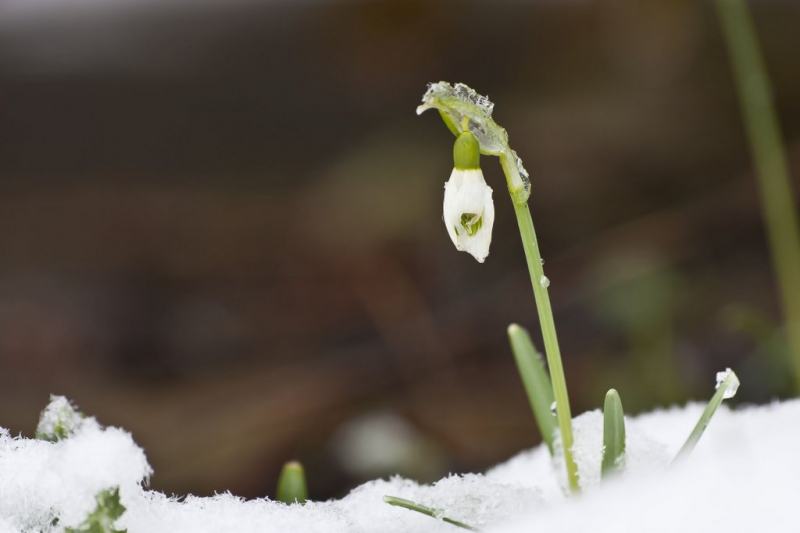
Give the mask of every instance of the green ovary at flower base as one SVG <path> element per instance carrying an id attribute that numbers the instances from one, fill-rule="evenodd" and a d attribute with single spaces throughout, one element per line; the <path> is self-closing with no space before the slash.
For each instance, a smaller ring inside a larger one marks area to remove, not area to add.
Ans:
<path id="1" fill-rule="evenodd" d="M 548 291 L 549 281 L 543 272 L 542 261 L 528 204 L 530 193 L 530 181 L 520 159 L 508 143 L 508 134 L 492 119 L 493 104 L 486 98 L 464 84 L 452 85 L 446 82 L 438 82 L 429 85 L 417 110 L 418 115 L 428 109 L 437 109 L 448 128 L 457 138 L 454 148 L 455 167 L 445 187 L 444 218 L 447 230 L 457 249 L 471 253 L 479 262 L 483 262 L 488 254 L 494 215 L 491 190 L 486 184 L 479 166 L 479 154 L 498 156 L 514 207 L 530 276 L 552 382 L 561 443 L 569 488 L 573 491 L 579 490 L 577 467 L 572 456 L 573 439 L 570 408 L 566 384 Z"/>

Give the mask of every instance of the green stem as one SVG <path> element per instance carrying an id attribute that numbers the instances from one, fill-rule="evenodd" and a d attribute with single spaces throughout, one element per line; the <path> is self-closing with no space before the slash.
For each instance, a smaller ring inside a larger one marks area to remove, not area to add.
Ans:
<path id="1" fill-rule="evenodd" d="M 479 530 L 469 525 L 447 517 L 443 516 L 439 510 L 424 506 L 410 500 L 394 496 L 388 496 L 384 496 L 384 501 L 390 505 L 407 509 L 441 520 L 455 526 L 472 531 L 479 531 Z"/>
<path id="2" fill-rule="evenodd" d="M 545 351 L 550 373 L 556 405 L 556 410 L 569 487 L 572 492 L 579 491 L 577 468 L 572 455 L 573 438 L 570 407 L 566 383 L 548 290 L 548 282 L 544 275 L 542 261 L 530 211 L 527 201 L 510 189 L 530 276 L 542 334 Z M 506 153 L 500 156 L 501 165 L 509 183 L 516 170 L 515 164 Z"/>
<path id="3" fill-rule="evenodd" d="M 791 357 L 797 386 L 800 390 L 800 233 L 785 151 L 772 98 L 772 92 L 753 22 L 744 0 L 716 0 L 716 6 L 733 68 L 737 92 L 751 150 L 755 161 L 762 205 L 771 252 L 781 294 Z"/>

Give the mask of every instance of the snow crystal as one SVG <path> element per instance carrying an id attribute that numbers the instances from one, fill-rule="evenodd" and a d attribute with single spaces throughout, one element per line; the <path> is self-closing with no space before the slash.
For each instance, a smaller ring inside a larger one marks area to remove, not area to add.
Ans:
<path id="1" fill-rule="evenodd" d="M 740 383 L 738 378 L 734 372 L 729 368 L 727 368 L 723 371 L 716 373 L 716 384 L 715 388 L 718 389 L 728 379 L 728 386 L 723 395 L 723 399 L 729 399 L 734 397 L 738 390 Z"/>
<path id="2" fill-rule="evenodd" d="M 488 153 L 496 155 L 509 151 L 507 132 L 492 119 L 493 103 L 486 97 L 481 95 L 465 84 L 460 83 L 452 84 L 442 81 L 435 83 L 430 83 L 422 99 L 422 104 L 417 107 L 417 115 L 433 107 L 448 116 L 453 124 L 460 125 L 466 122 L 468 128 L 476 137 L 479 141 L 482 153 Z"/>
<path id="3" fill-rule="evenodd" d="M 800 425 L 800 399 L 733 411 L 722 405 L 694 452 L 678 465 L 669 464 L 701 414 L 704 405 L 696 404 L 626 418 L 626 467 L 620 476 L 600 481 L 603 421 L 601 411 L 591 411 L 574 418 L 574 454 L 584 492 L 578 497 L 567 496 L 562 461 L 552 458 L 544 445 L 524 452 L 484 474 L 451 475 L 430 486 L 397 477 L 365 483 L 340 500 L 288 505 L 265 499 L 244 500 L 229 494 L 178 499 L 144 488 L 151 471 L 143 452 L 125 431 L 102 427 L 93 419 L 85 417 L 71 436 L 55 442 L 12 437 L 0 428 L 0 533 L 46 532 L 55 533 L 78 524 L 93 510 L 97 492 L 119 486 L 121 503 L 127 508 L 115 526 L 131 533 L 224 533 L 297 531 L 327 533 L 455 533 L 454 525 L 383 503 L 385 494 L 410 499 L 489 533 L 593 531 L 702 532 L 714 530 L 737 531 L 794 531 L 794 504 L 800 497 Z"/>
<path id="4" fill-rule="evenodd" d="M 482 153 L 508 158 L 510 166 L 504 168 L 512 191 L 522 191 L 526 200 L 530 192 L 530 177 L 519 156 L 510 146 L 506 130 L 496 123 L 492 117 L 494 105 L 490 100 L 463 83 L 452 84 L 441 81 L 429 84 L 422 98 L 422 104 L 417 107 L 416 112 L 420 114 L 429 109 L 437 109 L 451 130 L 462 131 L 465 127 L 478 139 Z"/>
<path id="5" fill-rule="evenodd" d="M 417 113 L 420 114 L 427 109 L 425 105 L 437 98 L 453 98 L 470 103 L 477 107 L 488 116 L 492 116 L 494 105 L 488 97 L 479 94 L 475 90 L 463 83 L 458 83 L 451 85 L 446 82 L 441 81 L 434 83 L 430 83 L 422 99 L 425 104 L 418 106 Z"/>

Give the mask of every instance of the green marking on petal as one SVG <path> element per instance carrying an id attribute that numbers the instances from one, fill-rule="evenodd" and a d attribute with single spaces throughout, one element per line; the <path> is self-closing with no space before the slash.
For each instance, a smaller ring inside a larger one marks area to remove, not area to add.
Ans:
<path id="1" fill-rule="evenodd" d="M 462 213 L 460 219 L 460 224 L 465 230 L 469 236 L 473 236 L 481 229 L 483 220 L 481 215 L 472 213 Z"/>

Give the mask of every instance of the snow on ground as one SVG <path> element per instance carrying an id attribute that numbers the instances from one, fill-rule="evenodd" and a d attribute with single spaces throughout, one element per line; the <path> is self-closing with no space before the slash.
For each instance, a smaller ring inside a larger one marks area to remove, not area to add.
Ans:
<path id="1" fill-rule="evenodd" d="M 431 532 L 454 533 L 460 529 L 426 516 L 382 503 L 385 494 L 403 497 L 443 510 L 446 515 L 491 533 L 591 531 L 598 532 L 799 531 L 794 507 L 800 500 L 800 400 L 718 412 L 692 455 L 678 465 L 669 464 L 698 418 L 703 406 L 694 404 L 626 419 L 627 449 L 625 474 L 600 482 L 602 415 L 596 410 L 575 418 L 575 456 L 582 474 L 583 494 L 577 497 L 565 497 L 562 469 L 543 446 L 524 452 L 486 473 L 447 477 L 428 487 L 400 478 L 370 482 L 357 488 L 343 499 L 289 506 L 267 500 L 245 501 L 225 493 L 211 498 L 187 497 L 179 500 L 142 488 L 151 472 L 143 452 L 124 430 L 100 427 L 93 419 L 85 419 L 68 438 L 54 442 L 13 437 L 0 429 L 0 533 L 55 532 L 78 525 L 95 506 L 94 496 L 102 489 L 119 486 L 121 502 L 127 509 L 116 525 L 130 533 L 225 533 L 262 532 L 401 533 Z"/>

